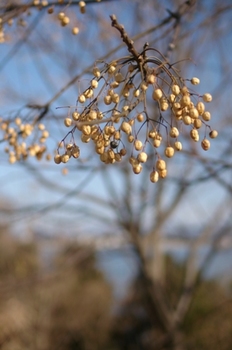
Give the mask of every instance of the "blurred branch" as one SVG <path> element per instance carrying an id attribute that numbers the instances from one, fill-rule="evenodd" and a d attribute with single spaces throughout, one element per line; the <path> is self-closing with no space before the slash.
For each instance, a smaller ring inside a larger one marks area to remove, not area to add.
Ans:
<path id="1" fill-rule="evenodd" d="M 82 73 L 77 75 L 74 77 L 53 96 L 51 100 L 50 100 L 45 104 L 49 106 L 52 102 L 53 102 L 61 95 L 78 80 L 84 75 L 92 71 L 93 64 L 90 65 L 90 66 L 85 69 Z M 175 18 L 171 12 L 170 14 L 157 25 L 131 38 L 131 41 L 135 41 L 147 35 L 148 34 L 157 30 L 164 26 Z M 195 4 L 195 1 L 187 1 L 183 3 L 185 4 L 180 5 L 176 12 L 177 13 L 181 16 L 185 14 L 187 10 L 188 9 Z M 124 46 L 123 42 L 122 44 L 118 45 L 113 49 L 106 54 L 102 56 L 97 60 L 99 61 L 104 61 L 116 53 L 122 48 L 124 47 Z"/>
<path id="2" fill-rule="evenodd" d="M 0 63 L 0 71 L 3 69 L 18 52 L 20 49 L 25 43 L 30 35 L 39 23 L 44 13 L 42 12 L 41 11 L 35 18 L 35 19 L 28 27 L 25 31 L 24 35 L 23 36 L 10 50 L 1 60 Z"/>
<path id="3" fill-rule="evenodd" d="M 182 292 L 174 314 L 174 319 L 179 323 L 183 323 L 186 315 L 188 311 L 194 295 L 197 286 L 200 282 L 201 277 L 203 272 L 210 263 L 215 254 L 216 249 L 218 243 L 226 232 L 225 232 L 220 228 L 217 234 L 215 234 L 214 228 L 222 219 L 225 209 L 226 204 L 224 202 L 216 208 L 212 221 L 211 219 L 204 229 L 195 241 L 190 247 L 190 251 L 188 257 L 186 265 L 185 279 Z M 202 248 L 203 242 L 204 244 L 209 243 L 209 250 L 199 267 L 198 265 L 199 257 L 199 249 Z M 212 242 L 208 242 L 211 237 Z"/>

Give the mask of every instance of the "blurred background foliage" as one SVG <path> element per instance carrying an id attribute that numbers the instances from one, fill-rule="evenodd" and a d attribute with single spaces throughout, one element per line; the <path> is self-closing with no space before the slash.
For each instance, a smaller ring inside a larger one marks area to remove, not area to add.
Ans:
<path id="1" fill-rule="evenodd" d="M 14 238 L 6 228 L 1 228 L 1 252 L 0 269 L 1 273 L 0 294 L 0 344 L 2 349 L 135 349 L 171 349 L 155 315 L 151 316 L 147 308 L 149 302 L 145 291 L 143 278 L 138 271 L 122 299 L 115 305 L 112 287 L 96 265 L 96 256 L 93 250 L 73 242 L 62 244 L 45 269 L 44 264 L 39 253 L 41 241 L 26 243 Z M 193 301 L 185 320 L 179 327 L 178 347 L 185 349 L 230 349 L 231 343 L 232 326 L 231 322 L 232 298 L 231 281 L 225 288 L 218 280 L 202 278 L 199 282 L 199 286 L 195 288 Z M 180 295 L 183 283 L 185 264 L 166 254 L 165 259 L 165 268 L 164 291 L 167 295 L 170 305 L 174 307 Z"/>

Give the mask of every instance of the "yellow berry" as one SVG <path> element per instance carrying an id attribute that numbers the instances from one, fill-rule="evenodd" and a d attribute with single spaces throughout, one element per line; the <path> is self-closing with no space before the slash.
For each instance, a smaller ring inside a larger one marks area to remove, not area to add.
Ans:
<path id="1" fill-rule="evenodd" d="M 149 74 L 146 79 L 147 84 L 154 84 L 156 81 L 156 76 L 153 74 Z"/>
<path id="2" fill-rule="evenodd" d="M 139 97 L 140 93 L 140 91 L 141 90 L 137 89 L 136 90 L 135 89 L 133 93 L 134 97 Z"/>
<path id="3" fill-rule="evenodd" d="M 165 98 L 161 98 L 160 101 L 160 107 L 161 111 L 165 111 L 169 108 L 169 104 L 167 99 Z"/>
<path id="4" fill-rule="evenodd" d="M 111 88 L 117 88 L 119 85 L 119 83 L 115 81 L 113 81 L 110 85 Z"/>
<path id="5" fill-rule="evenodd" d="M 122 92 L 122 95 L 127 98 L 128 96 L 129 98 L 130 92 L 128 89 L 128 88 L 125 87 Z"/>
<path id="6" fill-rule="evenodd" d="M 120 96 L 116 93 L 115 92 L 112 96 L 112 102 L 118 104 L 120 100 Z"/>
<path id="7" fill-rule="evenodd" d="M 193 123 L 193 124 L 196 129 L 200 129 L 202 125 L 202 121 L 199 119 L 195 119 Z"/>
<path id="8" fill-rule="evenodd" d="M 68 143 L 66 146 L 66 150 L 71 150 L 73 147 L 73 143 Z"/>
<path id="9" fill-rule="evenodd" d="M 155 89 L 153 92 L 152 97 L 154 100 L 158 100 L 162 98 L 161 97 L 163 96 L 162 90 L 160 89 Z"/>
<path id="10" fill-rule="evenodd" d="M 166 178 L 167 174 L 167 169 L 163 169 L 163 170 L 158 171 L 160 179 L 161 178 Z"/>
<path id="11" fill-rule="evenodd" d="M 150 174 L 150 181 L 154 183 L 158 182 L 159 178 L 159 173 L 156 171 L 152 171 Z"/>
<path id="12" fill-rule="evenodd" d="M 112 100 L 112 97 L 110 95 L 106 95 L 104 98 L 104 103 L 107 105 L 111 104 Z"/>
<path id="13" fill-rule="evenodd" d="M 199 113 L 197 109 L 195 108 L 190 108 L 189 112 L 189 116 L 193 119 L 195 119 L 199 117 Z"/>
<path id="14" fill-rule="evenodd" d="M 135 149 L 138 151 L 139 151 L 143 148 L 143 144 L 140 140 L 136 140 L 134 144 Z"/>
<path id="15" fill-rule="evenodd" d="M 129 163 L 133 166 L 140 164 L 139 163 L 137 159 L 131 156 L 129 159 Z"/>
<path id="16" fill-rule="evenodd" d="M 196 77 L 194 77 L 191 79 L 191 83 L 194 85 L 196 85 L 200 84 L 200 79 Z"/>
<path id="17" fill-rule="evenodd" d="M 160 105 L 161 111 L 166 111 L 168 109 L 169 105 L 167 102 L 162 102 Z"/>
<path id="18" fill-rule="evenodd" d="M 38 129 L 41 131 L 45 130 L 45 125 L 41 123 L 38 125 Z"/>
<path id="19" fill-rule="evenodd" d="M 128 142 L 130 143 L 134 142 L 134 136 L 133 135 L 129 135 L 128 138 Z"/>
<path id="20" fill-rule="evenodd" d="M 70 157 L 68 156 L 70 155 L 64 154 L 61 156 L 61 162 L 63 163 L 67 163 L 68 162 Z"/>
<path id="21" fill-rule="evenodd" d="M 94 89 L 90 88 L 88 89 L 83 93 L 86 99 L 87 98 L 91 98 L 93 95 L 93 90 Z"/>
<path id="22" fill-rule="evenodd" d="M 174 152 L 175 152 L 173 147 L 169 146 L 167 147 L 166 147 L 165 151 L 165 155 L 169 158 L 173 157 L 174 156 Z"/>
<path id="23" fill-rule="evenodd" d="M 120 162 L 122 159 L 121 155 L 118 153 L 117 154 L 116 152 L 115 157 L 116 162 Z"/>
<path id="24" fill-rule="evenodd" d="M 175 103 L 174 102 L 176 98 L 177 97 L 173 94 L 170 94 L 169 96 L 169 100 L 171 103 Z"/>
<path id="25" fill-rule="evenodd" d="M 104 146 L 100 146 L 102 147 L 96 147 L 95 149 L 97 154 L 103 154 L 104 152 Z"/>
<path id="26" fill-rule="evenodd" d="M 181 104 L 179 102 L 175 102 L 175 104 L 174 102 L 172 107 L 175 113 L 181 110 Z"/>
<path id="27" fill-rule="evenodd" d="M 203 141 L 202 139 L 201 145 L 203 150 L 207 151 L 210 147 L 210 141 L 208 139 L 204 139 Z"/>
<path id="28" fill-rule="evenodd" d="M 42 137 L 44 138 L 48 138 L 49 136 L 49 132 L 46 130 L 45 129 L 42 133 Z"/>
<path id="29" fill-rule="evenodd" d="M 210 138 L 212 138 L 212 139 L 217 137 L 218 136 L 218 132 L 216 130 L 212 130 L 209 134 Z"/>
<path id="30" fill-rule="evenodd" d="M 88 135 L 82 134 L 81 136 L 81 140 L 83 143 L 87 143 L 91 140 L 90 135 Z"/>
<path id="31" fill-rule="evenodd" d="M 107 152 L 108 154 L 108 158 L 111 159 L 115 159 L 115 154 L 113 150 L 111 149 L 110 148 Z"/>
<path id="32" fill-rule="evenodd" d="M 116 132 L 115 130 L 114 137 L 115 140 L 120 140 L 121 137 L 120 132 L 118 129 Z"/>
<path id="33" fill-rule="evenodd" d="M 190 136 L 195 142 L 199 141 L 199 134 L 197 130 L 196 129 L 192 129 L 190 132 Z"/>
<path id="34" fill-rule="evenodd" d="M 81 131 L 82 129 L 82 133 L 85 135 L 90 135 L 91 133 L 91 126 L 89 125 L 83 125 Z"/>
<path id="35" fill-rule="evenodd" d="M 66 127 L 70 127 L 72 124 L 72 119 L 70 118 L 65 118 L 64 120 L 64 124 Z"/>
<path id="36" fill-rule="evenodd" d="M 98 81 L 94 79 L 91 81 L 91 87 L 95 89 L 96 88 L 98 87 Z"/>
<path id="37" fill-rule="evenodd" d="M 157 139 L 154 139 L 153 144 L 154 147 L 156 148 L 160 147 L 161 143 L 161 140 Z"/>
<path id="38" fill-rule="evenodd" d="M 68 16 L 64 16 L 61 21 L 61 25 L 63 26 L 67 26 L 65 25 L 69 24 L 70 20 Z"/>
<path id="39" fill-rule="evenodd" d="M 182 100 L 181 98 L 181 102 L 180 100 L 182 106 L 189 106 L 191 102 L 191 100 L 189 96 L 190 95 L 185 94 L 184 96 L 183 94 Z"/>
<path id="40" fill-rule="evenodd" d="M 72 29 L 72 33 L 73 35 L 77 35 L 79 32 L 79 28 L 77 27 L 73 27 Z"/>
<path id="41" fill-rule="evenodd" d="M 205 93 L 203 96 L 203 100 L 208 103 L 209 102 L 213 101 L 212 100 L 212 95 L 208 93 Z"/>
<path id="42" fill-rule="evenodd" d="M 162 159 L 158 159 L 156 163 L 156 169 L 159 171 L 166 169 L 166 162 Z"/>
<path id="43" fill-rule="evenodd" d="M 9 163 L 12 164 L 14 164 L 17 160 L 16 156 L 14 155 L 10 155 L 9 159 Z"/>
<path id="44" fill-rule="evenodd" d="M 141 113 L 139 114 L 138 114 L 136 118 L 138 122 L 143 122 L 144 118 L 143 114 Z"/>
<path id="45" fill-rule="evenodd" d="M 99 78 L 101 74 L 99 68 L 98 67 L 94 67 L 93 70 L 93 75 L 98 78 Z"/>
<path id="46" fill-rule="evenodd" d="M 80 150 L 78 146 L 76 145 L 75 145 L 72 147 L 71 154 L 74 158 L 78 158 L 80 155 Z"/>
<path id="47" fill-rule="evenodd" d="M 18 124 L 18 127 L 21 123 L 21 118 L 17 117 L 16 117 L 14 121 L 17 126 Z"/>
<path id="48" fill-rule="evenodd" d="M 171 128 L 169 133 L 172 138 L 177 138 L 179 135 L 179 130 L 175 127 L 173 127 Z"/>
<path id="49" fill-rule="evenodd" d="M 59 20 L 61 20 L 65 17 L 65 13 L 63 12 L 59 12 L 58 17 Z"/>
<path id="50" fill-rule="evenodd" d="M 80 11 L 82 14 L 85 13 L 85 9 L 86 3 L 84 1 L 80 1 L 79 3 Z"/>
<path id="51" fill-rule="evenodd" d="M 154 139 L 156 137 L 157 133 L 156 129 L 152 129 L 154 130 L 150 130 L 148 135 L 149 137 Z"/>
<path id="52" fill-rule="evenodd" d="M 130 134 L 132 130 L 131 125 L 127 122 L 124 121 L 121 125 L 121 130 L 125 132 L 125 133 L 129 135 Z"/>
<path id="53" fill-rule="evenodd" d="M 72 113 L 72 118 L 74 121 L 78 121 L 79 119 L 80 114 L 79 113 L 75 111 L 75 112 Z"/>
<path id="54" fill-rule="evenodd" d="M 205 110 L 205 106 L 203 102 L 198 102 L 196 106 L 197 109 L 199 113 L 199 115 L 202 115 L 203 114 Z"/>
<path id="55" fill-rule="evenodd" d="M 147 83 L 143 82 L 142 82 L 140 86 L 140 87 L 142 91 L 146 91 L 148 88 L 148 87 Z"/>
<path id="56" fill-rule="evenodd" d="M 89 110 L 91 111 L 89 112 L 88 116 L 90 120 L 94 120 L 97 119 L 97 114 L 98 116 L 97 111 L 93 110 Z"/>
<path id="57" fill-rule="evenodd" d="M 147 161 L 147 156 L 148 158 L 147 153 L 143 152 L 142 152 L 138 154 L 137 158 L 139 162 L 144 163 Z"/>
<path id="58" fill-rule="evenodd" d="M 113 74 L 114 73 L 116 69 L 114 65 L 113 64 L 109 66 L 108 72 L 109 74 Z"/>
<path id="59" fill-rule="evenodd" d="M 60 154 L 56 154 L 54 157 L 54 161 L 56 164 L 60 164 L 61 162 L 61 155 Z"/>
<path id="60" fill-rule="evenodd" d="M 180 89 L 178 85 L 176 84 L 175 83 L 172 87 L 172 93 L 177 96 L 178 94 L 179 96 L 180 90 Z"/>
<path id="61" fill-rule="evenodd" d="M 121 73 L 117 73 L 116 75 L 115 73 L 115 80 L 117 83 L 121 83 L 124 79 L 124 77 Z"/>
<path id="62" fill-rule="evenodd" d="M 192 122 L 192 120 L 190 116 L 187 115 L 183 117 L 183 121 L 185 125 L 190 125 Z"/>
<path id="63" fill-rule="evenodd" d="M 206 111 L 202 114 L 202 119 L 205 121 L 210 121 L 211 117 L 211 116 L 210 112 Z"/>
<path id="64" fill-rule="evenodd" d="M 78 100 L 80 103 L 84 103 L 86 100 L 85 96 L 83 95 L 85 94 L 81 94 L 78 98 Z"/>
<path id="65" fill-rule="evenodd" d="M 181 93 L 186 96 L 186 95 L 189 96 L 189 91 L 187 87 L 185 86 L 181 89 Z"/>
<path id="66" fill-rule="evenodd" d="M 137 174 L 141 173 L 142 169 L 142 165 L 140 164 L 133 166 L 133 168 L 132 168 L 134 173 Z"/>
<path id="67" fill-rule="evenodd" d="M 180 141 L 176 141 L 174 144 L 175 148 L 177 151 L 181 151 L 182 149 L 182 143 Z"/>

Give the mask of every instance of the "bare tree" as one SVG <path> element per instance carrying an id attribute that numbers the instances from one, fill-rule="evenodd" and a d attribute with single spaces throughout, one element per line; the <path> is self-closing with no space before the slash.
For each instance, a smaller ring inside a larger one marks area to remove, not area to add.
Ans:
<path id="1" fill-rule="evenodd" d="M 137 258 L 144 289 L 146 309 L 154 326 L 159 328 L 162 335 L 156 348 L 182 349 L 183 327 L 202 276 L 209 267 L 219 251 L 231 246 L 231 148 L 230 87 L 231 75 L 230 52 L 232 6 L 229 0 L 221 2 L 194 1 L 156 2 L 148 0 L 142 3 L 133 1 L 103 3 L 68 1 L 36 1 L 26 4 L 22 1 L 0 4 L 1 22 L 1 40 L 5 53 L 0 63 L 4 75 L 12 68 L 12 76 L 6 83 L 2 94 L 5 102 L 1 122 L 2 140 L 8 160 L 25 176 L 25 180 L 38 183 L 41 195 L 38 199 L 17 204 L 11 220 L 31 218 L 42 227 L 62 226 L 75 233 L 78 224 L 78 235 L 91 231 L 91 236 L 107 232 L 111 238 L 120 237 L 119 241 L 131 245 Z M 165 251 L 182 251 L 186 254 L 186 265 L 181 292 L 174 305 L 170 304 L 165 289 Z M 40 80 L 31 82 L 30 75 Z M 17 75 L 19 86 L 14 82 Z M 18 188 L 15 193 L 22 195 Z M 41 220 L 43 214 L 47 221 Z"/>

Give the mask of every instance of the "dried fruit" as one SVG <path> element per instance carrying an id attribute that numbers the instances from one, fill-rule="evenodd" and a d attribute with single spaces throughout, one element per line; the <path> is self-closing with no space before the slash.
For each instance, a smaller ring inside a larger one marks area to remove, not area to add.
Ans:
<path id="1" fill-rule="evenodd" d="M 212 132 L 211 130 L 209 134 L 210 138 L 212 138 L 213 139 L 217 137 L 218 136 L 218 132 L 216 130 L 212 130 Z"/>
<path id="2" fill-rule="evenodd" d="M 210 147 L 210 141 L 208 139 L 204 139 L 203 141 L 202 139 L 201 145 L 203 150 L 207 151 Z"/>
<path id="3" fill-rule="evenodd" d="M 190 132 L 190 136 L 195 142 L 199 141 L 199 134 L 197 130 L 198 129 L 192 129 Z"/>
<path id="4" fill-rule="evenodd" d="M 139 140 L 135 140 L 134 145 L 135 149 L 138 151 L 140 151 L 143 147 L 143 143 Z"/>
<path id="5" fill-rule="evenodd" d="M 127 122 L 123 122 L 121 125 L 121 130 L 125 132 L 125 133 L 129 135 L 130 134 L 132 130 L 131 125 Z"/>
<path id="6" fill-rule="evenodd" d="M 154 183 L 158 182 L 159 178 L 159 174 L 158 171 L 152 171 L 150 174 L 150 181 Z"/>
<path id="7" fill-rule="evenodd" d="M 159 100 L 160 100 L 163 95 L 162 90 L 160 89 L 155 89 L 153 92 L 152 97 L 153 99 L 158 101 Z"/>
<path id="8" fill-rule="evenodd" d="M 147 157 L 148 157 L 146 152 L 142 152 L 138 154 L 137 158 L 139 162 L 144 163 L 147 161 Z"/>
<path id="9" fill-rule="evenodd" d="M 200 84 L 200 79 L 196 77 L 194 77 L 191 79 L 191 83 L 194 85 L 196 85 Z"/>
<path id="10" fill-rule="evenodd" d="M 212 101 L 212 95 L 208 93 L 205 93 L 203 96 L 203 100 L 208 103 Z"/>
<path id="11" fill-rule="evenodd" d="M 156 169 L 160 171 L 166 169 L 166 162 L 164 160 L 160 159 L 158 159 L 156 163 Z"/>
<path id="12" fill-rule="evenodd" d="M 173 157 L 175 152 L 173 147 L 169 146 L 167 147 L 166 147 L 165 151 L 165 155 L 169 158 Z"/>
<path id="13" fill-rule="evenodd" d="M 172 127 L 170 130 L 169 135 L 173 138 L 175 138 L 179 136 L 179 131 L 176 127 Z"/>

